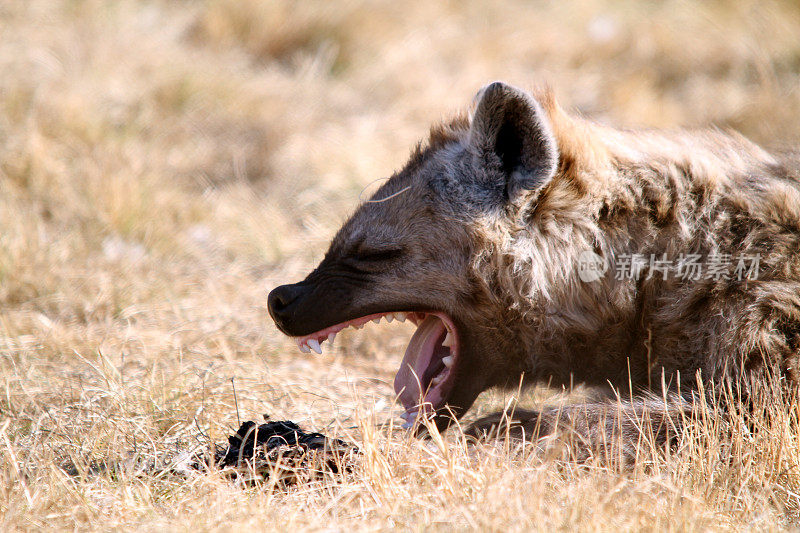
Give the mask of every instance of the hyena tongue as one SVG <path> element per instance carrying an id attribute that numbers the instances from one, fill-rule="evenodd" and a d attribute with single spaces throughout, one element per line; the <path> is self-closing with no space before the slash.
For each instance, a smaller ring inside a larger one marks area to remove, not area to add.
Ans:
<path id="1" fill-rule="evenodd" d="M 394 380 L 394 388 L 403 406 L 407 410 L 419 405 L 422 394 L 420 384 L 425 387 L 426 370 L 431 366 L 435 350 L 445 336 L 445 325 L 436 315 L 428 315 L 418 326 L 408 345 L 400 368 Z"/>

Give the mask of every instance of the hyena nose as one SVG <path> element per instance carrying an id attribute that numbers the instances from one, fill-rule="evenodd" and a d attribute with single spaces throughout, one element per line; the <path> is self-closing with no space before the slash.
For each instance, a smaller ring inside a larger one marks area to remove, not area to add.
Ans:
<path id="1" fill-rule="evenodd" d="M 282 285 L 272 290 L 269 294 L 267 300 L 267 306 L 270 315 L 279 327 L 285 325 L 287 320 L 291 319 L 294 312 L 300 299 L 299 297 L 303 291 L 303 288 L 295 284 L 290 285 Z"/>

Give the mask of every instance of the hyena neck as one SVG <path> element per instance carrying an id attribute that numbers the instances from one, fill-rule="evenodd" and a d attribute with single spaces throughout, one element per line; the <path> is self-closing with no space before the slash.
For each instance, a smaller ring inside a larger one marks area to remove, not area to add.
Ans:
<path id="1" fill-rule="evenodd" d="M 570 356 L 569 340 L 578 334 L 584 337 L 604 329 L 620 311 L 615 299 L 610 298 L 609 287 L 602 280 L 587 282 L 581 279 L 578 267 L 583 254 L 587 252 L 603 257 L 610 249 L 610 243 L 600 229 L 591 209 L 586 209 L 588 202 L 599 203 L 598 199 L 588 197 L 584 192 L 552 186 L 534 202 L 520 206 L 512 216 L 500 215 L 484 217 L 477 226 L 478 249 L 483 250 L 474 263 L 475 269 L 494 305 L 496 318 L 493 322 L 504 326 L 503 338 L 508 341 L 508 353 L 528 380 L 549 382 L 554 385 L 569 384 L 573 364 L 565 355 Z M 517 382 L 506 384 L 514 388 Z"/>

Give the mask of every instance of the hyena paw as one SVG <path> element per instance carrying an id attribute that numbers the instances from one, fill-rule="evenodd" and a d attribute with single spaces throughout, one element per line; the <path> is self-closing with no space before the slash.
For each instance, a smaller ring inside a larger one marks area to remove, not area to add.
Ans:
<path id="1" fill-rule="evenodd" d="M 517 409 L 512 412 L 500 412 L 485 416 L 471 424 L 464 432 L 468 436 L 480 440 L 489 440 L 499 438 L 507 438 L 529 440 L 534 440 L 548 433 L 550 428 L 546 427 L 539 411 Z"/>

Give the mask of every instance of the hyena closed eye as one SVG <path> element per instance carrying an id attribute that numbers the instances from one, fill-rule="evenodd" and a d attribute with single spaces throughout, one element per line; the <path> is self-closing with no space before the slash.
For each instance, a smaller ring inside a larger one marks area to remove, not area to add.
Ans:
<path id="1" fill-rule="evenodd" d="M 551 411 L 516 413 L 516 428 L 539 435 L 553 431 L 559 420 L 567 423 L 587 442 L 600 442 L 619 429 L 633 439 L 645 412 L 657 428 L 653 432 L 662 441 L 677 422 L 683 400 L 695 390 L 721 390 L 732 385 L 745 398 L 754 383 L 775 377 L 789 385 L 797 382 L 800 341 L 800 163 L 799 155 L 770 153 L 741 137 L 716 131 L 692 132 L 618 131 L 567 115 L 546 90 L 534 95 L 496 81 L 478 92 L 474 114 L 433 128 L 429 141 L 342 226 L 319 266 L 301 282 L 273 289 L 268 300 L 269 312 L 281 331 L 296 338 L 302 350 L 314 349 L 341 329 L 383 317 L 411 320 L 417 326 L 395 378 L 395 388 L 410 423 L 422 412 L 443 428 L 467 411 L 479 394 L 489 388 L 541 383 L 560 388 L 580 383 L 596 387 L 613 387 L 628 403 L 589 403 Z M 598 264 L 586 275 L 586 257 Z M 489 418 L 478 429 L 497 421 Z"/>

